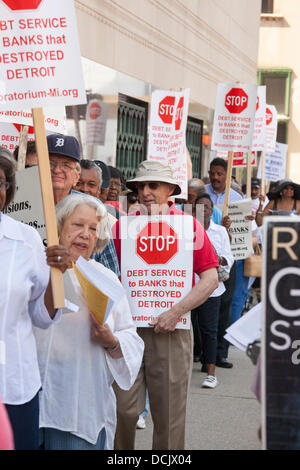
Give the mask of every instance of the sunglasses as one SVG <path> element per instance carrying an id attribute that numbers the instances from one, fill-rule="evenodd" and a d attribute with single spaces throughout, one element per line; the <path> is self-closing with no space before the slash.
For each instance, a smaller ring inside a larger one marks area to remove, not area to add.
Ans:
<path id="1" fill-rule="evenodd" d="M 146 187 L 144 186 L 148 186 L 150 190 L 155 190 L 159 188 L 161 183 L 159 182 L 147 182 L 145 183 L 140 182 L 136 183 L 136 185 L 138 190 L 140 189 L 142 190 Z"/>

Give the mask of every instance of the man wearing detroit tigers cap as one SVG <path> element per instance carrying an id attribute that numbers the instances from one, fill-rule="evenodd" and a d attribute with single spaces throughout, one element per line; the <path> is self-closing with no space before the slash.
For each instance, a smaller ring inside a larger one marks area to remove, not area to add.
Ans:
<path id="1" fill-rule="evenodd" d="M 217 271 L 218 261 L 214 250 L 202 226 L 197 220 L 193 219 L 194 244 L 193 248 L 193 272 L 198 274 L 200 280 L 183 299 L 161 314 L 151 322 L 151 327 L 138 327 L 137 331 L 145 343 L 145 348 L 143 362 L 135 383 L 129 391 L 122 390 L 115 384 L 114 388 L 117 399 L 117 427 L 115 441 L 115 450 L 122 450 L 134 449 L 135 432 L 139 414 L 144 410 L 145 386 L 148 390 L 152 417 L 154 425 L 153 440 L 153 449 L 158 450 L 167 449 L 185 449 L 185 425 L 188 390 L 192 364 L 192 334 L 191 330 L 176 329 L 176 325 L 181 316 L 205 302 L 218 285 Z M 181 190 L 174 178 L 170 167 L 154 161 L 144 161 L 139 166 L 136 177 L 125 184 L 137 193 L 142 210 L 128 215 L 185 215 L 168 200 L 170 196 L 180 194 Z M 114 226 L 116 251 L 120 262 L 121 254 L 120 226 L 126 217 L 122 217 Z"/>

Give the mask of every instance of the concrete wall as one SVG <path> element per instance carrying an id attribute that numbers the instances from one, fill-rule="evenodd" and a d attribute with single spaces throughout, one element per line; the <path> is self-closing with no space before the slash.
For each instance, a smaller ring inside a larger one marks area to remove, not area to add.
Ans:
<path id="1" fill-rule="evenodd" d="M 161 88 L 191 88 L 191 99 L 206 108 L 214 108 L 217 82 L 227 82 L 256 83 L 259 17 L 261 0 L 99 0 L 76 0 L 76 5 L 80 36 L 81 52 L 83 56 L 121 72 Z"/>
<path id="2" fill-rule="evenodd" d="M 300 43 L 300 4 L 299 0 L 274 0 L 274 12 L 277 16 L 266 18 L 261 20 L 258 62 L 259 67 L 279 68 L 282 67 L 290 68 L 293 70 L 291 84 L 290 115 L 290 119 L 288 127 L 288 175 L 294 180 L 300 183 L 300 57 L 297 49 Z"/>

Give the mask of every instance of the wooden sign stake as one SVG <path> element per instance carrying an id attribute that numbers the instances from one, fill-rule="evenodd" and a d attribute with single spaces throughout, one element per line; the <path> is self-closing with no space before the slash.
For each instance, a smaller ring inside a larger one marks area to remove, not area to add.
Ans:
<path id="1" fill-rule="evenodd" d="M 251 166 L 252 154 L 253 153 L 249 152 L 247 154 L 247 177 L 246 192 L 246 196 L 247 198 L 251 198 L 251 184 L 252 168 Z"/>
<path id="2" fill-rule="evenodd" d="M 26 162 L 27 143 L 28 133 L 28 126 L 24 125 L 21 125 L 20 133 L 20 137 L 18 153 L 18 157 L 17 170 L 24 170 Z"/>
<path id="3" fill-rule="evenodd" d="M 42 108 L 37 108 L 32 110 L 35 134 L 37 152 L 42 195 L 48 245 L 50 246 L 59 244 L 58 237 L 54 200 L 51 176 L 48 149 L 45 128 L 43 110 Z M 51 276 L 54 308 L 62 308 L 65 306 L 64 295 L 63 280 L 61 271 L 55 268 L 51 268 Z"/>
<path id="4" fill-rule="evenodd" d="M 223 216 L 227 216 L 228 214 L 229 198 L 230 194 L 231 182 L 232 174 L 233 156 L 233 152 L 231 151 L 229 152 L 228 153 L 228 160 L 227 169 L 226 184 L 225 195 L 223 212 Z"/>

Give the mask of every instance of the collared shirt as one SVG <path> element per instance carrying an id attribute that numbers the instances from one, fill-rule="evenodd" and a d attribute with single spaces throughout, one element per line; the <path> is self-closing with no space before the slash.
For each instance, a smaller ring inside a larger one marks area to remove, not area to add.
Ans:
<path id="1" fill-rule="evenodd" d="M 100 263 L 115 273 L 119 278 L 120 274 L 119 264 L 114 244 L 112 237 L 112 233 L 111 228 L 109 222 L 107 224 L 107 229 L 109 233 L 110 239 L 108 244 L 101 253 L 97 253 L 91 256 L 91 258 Z M 71 194 L 85 194 L 75 190 L 71 190 Z M 97 201 L 105 207 L 104 203 L 99 199 L 95 198 Z M 92 197 L 94 196 L 89 196 Z"/>
<path id="2" fill-rule="evenodd" d="M 218 256 L 225 258 L 227 262 L 227 266 L 222 266 L 228 274 L 229 273 L 234 261 L 231 249 L 229 237 L 225 227 L 216 224 L 211 221 L 208 229 L 206 232 L 210 241 L 214 248 Z M 222 295 L 225 291 L 225 287 L 223 282 L 219 282 L 217 289 L 212 293 L 210 297 L 214 297 Z"/>
<path id="3" fill-rule="evenodd" d="M 224 204 L 225 194 L 225 190 L 221 193 L 219 193 L 215 192 L 211 184 L 207 184 L 206 187 L 206 191 L 210 196 L 214 204 L 215 204 L 219 205 Z M 229 202 L 235 202 L 243 199 L 243 197 L 236 191 L 231 188 L 230 189 L 229 198 Z"/>
<path id="4" fill-rule="evenodd" d="M 44 303 L 44 296 L 49 280 L 49 267 L 46 263 L 45 251 L 40 237 L 36 230 L 29 226 L 16 221 L 2 213 L 0 227 L 0 257 L 1 261 L 0 284 L 0 395 L 4 403 L 16 405 L 23 404 L 31 400 L 40 389 L 41 383 L 37 359 L 36 345 L 32 329 L 32 325 L 45 329 L 52 323 L 59 321 L 61 312 L 57 312 L 53 321 L 50 317 Z"/>

